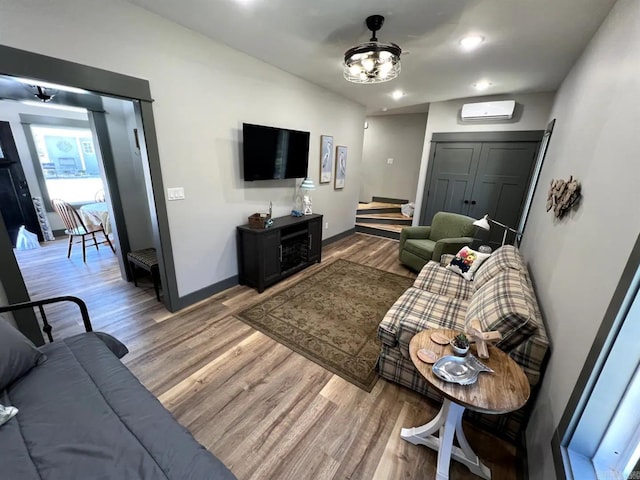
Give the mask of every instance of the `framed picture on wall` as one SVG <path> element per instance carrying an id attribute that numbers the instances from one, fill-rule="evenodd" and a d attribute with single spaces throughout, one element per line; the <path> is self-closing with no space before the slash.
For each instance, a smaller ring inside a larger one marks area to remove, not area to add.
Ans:
<path id="1" fill-rule="evenodd" d="M 347 157 L 347 146 L 336 146 L 336 159 L 335 178 L 334 189 L 340 189 L 344 188 L 345 182 L 346 171 Z"/>
<path id="2" fill-rule="evenodd" d="M 319 184 L 330 183 L 332 178 L 333 158 L 333 137 L 331 136 L 322 135 L 321 138 L 320 178 Z"/>

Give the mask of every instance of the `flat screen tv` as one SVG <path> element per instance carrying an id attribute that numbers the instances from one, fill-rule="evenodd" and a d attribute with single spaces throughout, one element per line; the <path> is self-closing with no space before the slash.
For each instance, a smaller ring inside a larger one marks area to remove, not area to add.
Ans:
<path id="1" fill-rule="evenodd" d="M 298 178 L 307 177 L 310 132 L 306 132 L 251 124 L 243 123 L 243 153 L 244 181 Z"/>

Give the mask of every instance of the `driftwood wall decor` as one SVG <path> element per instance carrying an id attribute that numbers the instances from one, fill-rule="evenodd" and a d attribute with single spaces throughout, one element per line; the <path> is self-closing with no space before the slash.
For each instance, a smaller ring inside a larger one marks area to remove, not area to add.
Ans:
<path id="1" fill-rule="evenodd" d="M 551 180 L 550 190 L 549 191 L 547 201 L 547 211 L 554 210 L 554 213 L 557 218 L 561 218 L 564 214 L 578 202 L 581 197 L 581 184 L 571 176 L 570 176 L 568 180 L 556 179 L 558 180 Z"/>

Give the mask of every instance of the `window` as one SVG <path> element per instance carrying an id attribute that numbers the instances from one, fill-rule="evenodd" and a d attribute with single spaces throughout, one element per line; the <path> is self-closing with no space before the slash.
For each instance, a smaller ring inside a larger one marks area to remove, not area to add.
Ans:
<path id="1" fill-rule="evenodd" d="M 96 192 L 105 189 L 102 181 L 97 157 L 95 153 L 91 131 L 87 128 L 58 127 L 32 124 L 31 131 L 38 159 L 38 166 L 41 170 L 46 190 L 49 200 L 57 198 L 73 204 L 89 203 L 94 202 Z"/>

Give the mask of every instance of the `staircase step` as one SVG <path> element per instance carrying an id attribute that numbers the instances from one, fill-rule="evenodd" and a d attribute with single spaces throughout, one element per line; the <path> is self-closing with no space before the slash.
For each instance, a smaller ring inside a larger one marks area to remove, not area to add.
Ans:
<path id="1" fill-rule="evenodd" d="M 400 213 L 400 205 L 398 204 L 379 202 L 371 202 L 369 203 L 359 203 L 358 207 L 357 214 L 380 213 Z"/>
<path id="2" fill-rule="evenodd" d="M 356 217 L 356 223 L 370 223 L 389 224 L 393 224 L 405 226 L 410 226 L 412 223 L 412 219 L 401 214 L 397 213 L 366 213 L 362 214 L 358 214 Z"/>
<path id="3" fill-rule="evenodd" d="M 372 198 L 372 202 L 392 203 L 393 204 L 405 204 L 410 202 L 408 200 L 391 198 L 385 197 L 381 197 L 373 196 Z"/>
<path id="4" fill-rule="evenodd" d="M 356 223 L 355 227 L 357 232 L 378 236 L 395 239 L 399 239 L 401 230 L 405 227 L 401 225 L 380 224 L 364 223 Z"/>

